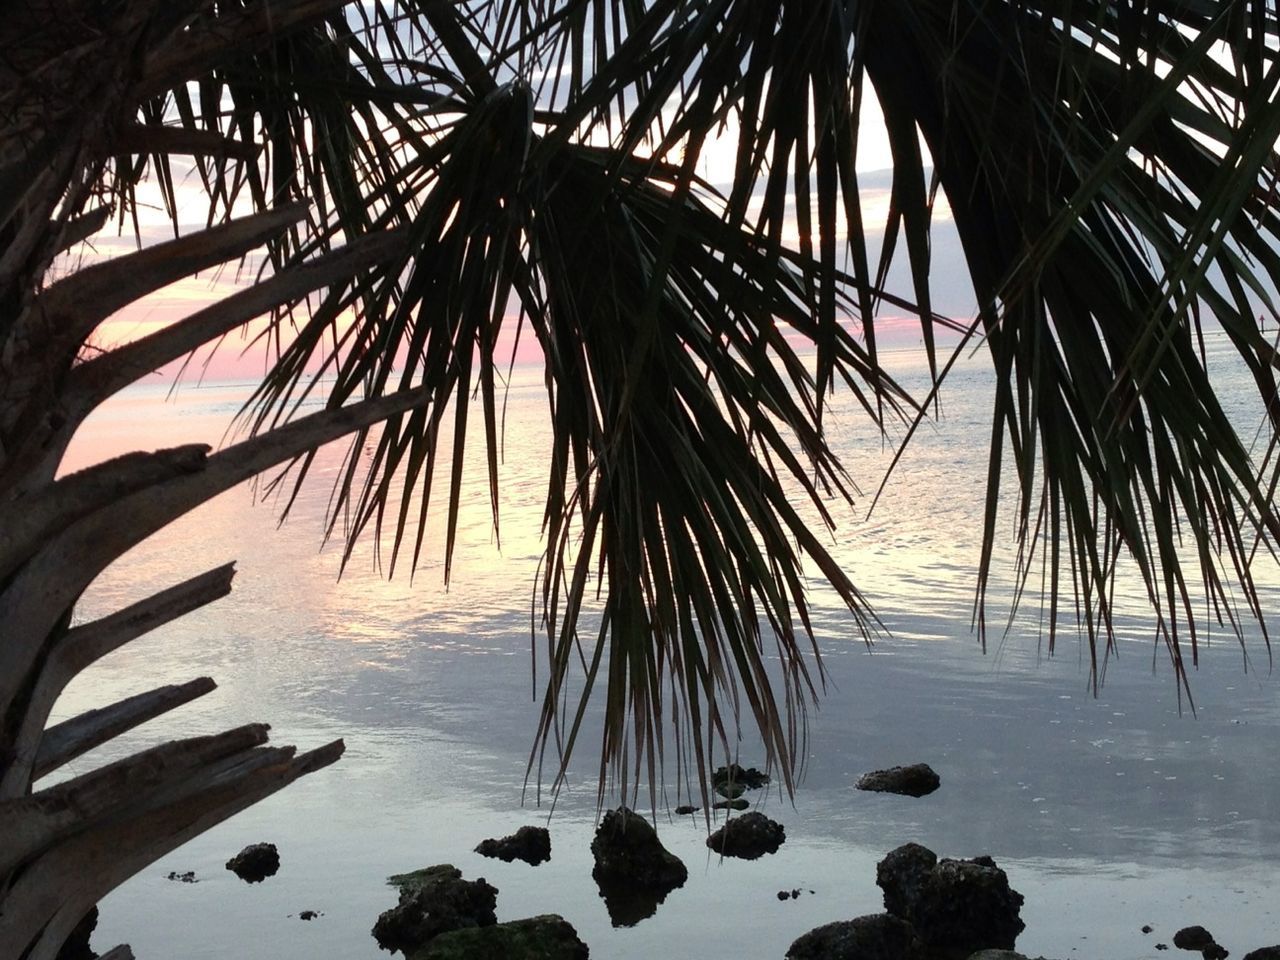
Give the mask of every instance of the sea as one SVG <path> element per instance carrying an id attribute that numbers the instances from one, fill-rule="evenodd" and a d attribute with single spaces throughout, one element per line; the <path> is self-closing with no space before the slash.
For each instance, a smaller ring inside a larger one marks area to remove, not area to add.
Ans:
<path id="1" fill-rule="evenodd" d="M 816 576 L 810 593 L 826 682 L 809 714 L 804 775 L 792 796 L 776 786 L 748 795 L 754 807 L 786 827 L 779 852 L 752 862 L 720 857 L 706 847 L 707 819 L 673 814 L 689 793 L 673 770 L 634 800 L 689 871 L 688 881 L 637 924 L 615 927 L 592 877 L 591 839 L 598 820 L 598 702 L 562 789 L 554 797 L 527 774 L 539 704 L 531 614 L 543 548 L 540 529 L 550 442 L 541 371 L 517 365 L 505 388 L 500 525 L 495 535 L 479 433 L 468 454 L 452 579 L 444 584 L 443 510 L 431 517 L 419 566 L 388 575 L 386 560 L 366 538 L 343 570 L 341 536 L 325 541 L 327 505 L 345 448 L 326 447 L 286 521 L 264 484 L 238 487 L 197 509 L 123 557 L 89 588 L 75 614 L 87 621 L 213 566 L 237 562 L 233 594 L 110 655 L 78 678 L 57 705 L 55 721 L 160 685 L 211 676 L 218 690 L 76 761 L 61 775 L 70 777 L 143 746 L 254 722 L 269 722 L 273 742 L 308 749 L 342 737 L 345 756 L 158 860 L 102 901 L 94 948 L 129 942 L 139 960 L 377 960 L 372 924 L 397 898 L 387 876 L 445 862 L 496 887 L 499 921 L 555 912 L 567 918 L 601 960 L 780 960 L 796 937 L 820 925 L 882 910 L 874 867 L 890 849 L 913 840 L 947 857 L 993 856 L 1025 899 L 1018 950 L 1030 956 L 1124 960 L 1158 957 L 1180 926 L 1205 925 L 1234 956 L 1280 941 L 1280 762 L 1280 681 L 1257 629 L 1240 641 L 1220 626 L 1202 638 L 1189 698 L 1181 693 L 1137 581 L 1123 571 L 1118 582 L 1117 648 L 1095 693 L 1085 639 L 1070 623 L 1051 654 L 1034 582 L 1015 617 L 1008 616 L 1015 561 L 1012 514 L 1002 513 L 985 648 L 973 626 L 993 383 L 982 353 L 962 355 L 934 410 L 875 499 L 904 428 L 882 436 L 850 395 L 833 396 L 825 421 L 829 439 L 860 489 L 853 505 L 832 502 L 836 528 L 822 535 L 880 617 L 883 629 L 870 645 Z M 227 445 L 252 382 L 141 383 L 110 400 L 86 424 L 68 456 L 67 470 L 124 452 L 194 442 Z M 941 775 L 941 789 L 923 799 L 857 791 L 853 784 L 868 770 L 925 761 Z M 550 828 L 552 860 L 537 867 L 482 858 L 475 845 L 528 824 Z M 1208 338 L 1209 371 L 1248 438 L 1262 421 L 1225 343 Z M 229 857 L 251 842 L 274 842 L 282 860 L 277 875 L 250 886 L 223 866 Z M 885 364 L 911 390 L 927 388 L 927 368 L 918 348 L 887 351 Z M 1256 573 L 1266 611 L 1280 610 L 1276 563 L 1260 550 Z M 763 765 L 758 736 L 746 729 L 727 760 Z"/>

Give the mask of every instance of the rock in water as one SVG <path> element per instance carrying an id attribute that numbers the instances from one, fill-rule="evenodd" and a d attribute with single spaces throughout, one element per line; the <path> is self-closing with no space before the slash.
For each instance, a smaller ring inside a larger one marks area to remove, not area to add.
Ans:
<path id="1" fill-rule="evenodd" d="M 938 858 L 931 850 L 919 844 L 907 843 L 891 851 L 877 864 L 876 881 L 883 892 L 884 905 L 887 912 L 895 916 L 909 919 L 913 914 L 915 905 L 919 900 L 925 884 L 934 871 Z"/>
<path id="2" fill-rule="evenodd" d="M 689 815 L 697 812 L 699 808 L 697 806 L 689 805 L 680 805 L 675 808 L 674 813 L 677 815 Z"/>
<path id="3" fill-rule="evenodd" d="M 497 858 L 509 863 L 518 859 L 535 866 L 551 858 L 551 846 L 549 832 L 546 828 L 534 826 L 524 826 L 518 829 L 516 833 L 500 839 L 489 839 L 482 841 L 474 851 L 486 857 Z"/>
<path id="4" fill-rule="evenodd" d="M 1215 942 L 1214 938 L 1208 930 L 1201 926 L 1196 925 L 1182 928 L 1175 933 L 1173 939 L 1174 946 L 1181 949 L 1198 951 L 1202 950 Z"/>
<path id="5" fill-rule="evenodd" d="M 663 847 L 653 826 L 643 817 L 623 807 L 606 812 L 592 841 L 591 850 L 595 860 L 593 876 L 625 879 L 638 885 L 649 887 L 679 887 L 687 878 L 687 869 L 681 861 Z"/>
<path id="6" fill-rule="evenodd" d="M 256 883 L 276 874 L 280 866 L 280 859 L 276 845 L 269 843 L 258 843 L 247 846 L 239 853 L 226 862 L 226 868 L 248 883 Z"/>
<path id="7" fill-rule="evenodd" d="M 723 855 L 752 860 L 767 854 L 774 854 L 785 840 L 785 831 L 782 825 L 757 812 L 751 812 L 727 821 L 724 826 L 709 836 L 706 842 L 707 846 Z"/>
<path id="8" fill-rule="evenodd" d="M 759 789 L 767 785 L 770 781 L 770 777 L 765 773 L 753 767 L 745 769 L 735 763 L 714 770 L 711 780 L 713 787 L 717 789 L 730 784 L 749 790 Z"/>
<path id="9" fill-rule="evenodd" d="M 730 809 L 739 811 L 748 809 L 751 803 L 744 798 L 740 797 L 735 799 L 718 801 L 713 804 L 713 809 L 722 810 L 728 810 Z"/>
<path id="10" fill-rule="evenodd" d="M 940 785 L 940 776 L 925 763 L 915 764 L 874 771 L 864 774 L 855 785 L 859 790 L 891 793 L 915 797 L 921 797 L 936 791 Z"/>
<path id="11" fill-rule="evenodd" d="M 967 860 L 941 859 L 930 865 L 931 851 L 916 844 L 909 844 L 892 851 L 877 867 L 877 884 L 884 890 L 886 909 L 912 924 L 920 937 L 929 947 L 941 950 L 969 953 L 984 949 L 1012 950 L 1017 936 L 1025 927 L 1019 916 L 1023 897 L 1009 886 L 1006 874 L 988 856 Z"/>
<path id="12" fill-rule="evenodd" d="M 410 960 L 589 960 L 589 950 L 572 925 L 558 915 L 545 915 L 479 928 L 460 929 L 439 935 L 424 948 L 411 955 Z"/>
<path id="13" fill-rule="evenodd" d="M 652 825 L 642 817 L 623 807 L 605 813 L 590 846 L 595 862 L 592 874 L 604 899 L 614 926 L 630 926 L 652 915 L 671 891 L 682 886 L 687 878 L 687 869 L 681 861 L 663 847 Z"/>
<path id="14" fill-rule="evenodd" d="M 1265 947 L 1252 951 L 1244 956 L 1243 960 L 1280 960 L 1280 945 Z"/>
<path id="15" fill-rule="evenodd" d="M 380 948 L 390 951 L 401 951 L 408 955 L 424 946 L 436 936 L 453 930 L 490 926 L 496 923 L 496 898 L 498 891 L 482 878 L 475 881 L 466 881 L 461 878 L 461 872 L 449 864 L 441 864 L 418 871 L 389 878 L 390 883 L 400 888 L 399 905 L 379 915 L 372 932 Z"/>
<path id="16" fill-rule="evenodd" d="M 876 914 L 828 924 L 811 930 L 793 942 L 786 953 L 786 960 L 924 960 L 923 947 L 909 924 L 899 918 L 886 914 Z"/>

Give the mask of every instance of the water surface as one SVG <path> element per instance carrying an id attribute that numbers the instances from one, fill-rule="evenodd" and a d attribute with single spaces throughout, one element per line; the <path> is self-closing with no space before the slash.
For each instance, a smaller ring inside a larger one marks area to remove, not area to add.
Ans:
<path id="1" fill-rule="evenodd" d="M 508 401 L 499 549 L 478 460 L 466 486 L 454 583 L 443 589 L 441 531 L 433 526 L 416 576 L 382 577 L 366 545 L 338 580 L 339 549 L 320 549 L 328 487 L 341 451 L 331 450 L 285 526 L 244 487 L 219 497 L 134 551 L 93 585 L 77 614 L 86 620 L 210 567 L 236 559 L 239 571 L 231 597 L 117 652 L 76 681 L 57 708 L 59 718 L 163 684 L 212 675 L 219 691 L 74 764 L 72 774 L 129 748 L 253 721 L 270 722 L 274 741 L 309 748 L 342 736 L 345 758 L 168 855 L 104 901 L 96 947 L 131 942 L 138 957 L 372 960 L 380 954 L 368 930 L 395 898 L 385 876 L 445 861 L 498 886 L 500 920 L 554 911 L 567 917 L 600 958 L 705 957 L 780 958 L 792 940 L 815 925 L 880 910 L 874 863 L 900 842 L 918 841 L 948 856 L 993 855 L 1026 898 L 1022 953 L 1107 960 L 1148 957 L 1182 924 L 1203 923 L 1236 955 L 1280 939 L 1271 888 L 1280 841 L 1277 684 L 1260 644 L 1248 666 L 1230 636 L 1214 637 L 1193 677 L 1194 715 L 1176 696 L 1170 669 L 1137 602 L 1120 621 L 1120 655 L 1094 699 L 1081 641 L 1068 635 L 1050 660 L 1033 611 L 981 651 L 970 627 L 989 413 L 989 382 L 976 362 L 958 371 L 938 426 L 923 431 L 875 512 L 841 509 L 832 547 L 876 606 L 890 634 L 868 649 L 845 614 L 818 589 L 815 622 L 829 677 L 820 708 L 812 712 L 807 774 L 793 803 L 775 790 L 760 798 L 760 809 L 786 825 L 788 841 L 777 855 L 746 864 L 708 853 L 702 819 L 671 817 L 682 786 L 670 777 L 656 813 L 662 839 L 690 868 L 690 878 L 647 921 L 615 930 L 591 879 L 590 839 L 596 816 L 595 755 L 586 741 L 553 814 L 523 792 L 536 709 L 530 674 L 530 603 L 541 547 L 538 528 L 546 466 L 546 428 L 538 376 L 519 372 Z M 130 449 L 204 440 L 217 444 L 247 388 L 214 383 L 166 397 L 162 386 L 134 388 L 99 411 L 72 452 L 77 464 Z M 831 434 L 864 491 L 874 491 L 890 455 L 854 407 L 836 402 Z M 942 775 L 942 790 L 919 800 L 856 792 L 851 785 L 866 769 L 917 761 L 928 761 Z M 537 868 L 482 859 L 471 848 L 526 823 L 550 823 L 553 860 Z M 243 844 L 276 842 L 283 868 L 263 884 L 245 885 L 222 866 Z M 891 357 L 906 380 L 922 372 L 913 355 Z M 747 766 L 763 760 L 748 736 L 739 757 Z M 1266 574 L 1263 594 L 1275 610 L 1276 577 Z M 164 878 L 189 869 L 201 882 L 183 885 Z M 324 914 L 310 923 L 296 919 L 302 909 Z M 798 899 L 777 901 L 782 890 L 802 889 Z"/>

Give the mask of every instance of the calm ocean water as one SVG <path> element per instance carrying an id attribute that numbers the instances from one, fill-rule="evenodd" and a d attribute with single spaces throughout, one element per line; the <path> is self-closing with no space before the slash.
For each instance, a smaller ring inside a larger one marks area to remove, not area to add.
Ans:
<path id="1" fill-rule="evenodd" d="M 339 581 L 337 545 L 320 550 L 323 515 L 339 451 L 325 459 L 287 524 L 276 529 L 276 510 L 242 487 L 203 507 L 130 554 L 90 589 L 77 614 L 85 620 L 207 568 L 235 559 L 240 569 L 232 596 L 113 655 L 77 681 L 58 706 L 59 718 L 159 685 L 209 674 L 220 684 L 217 692 L 142 729 L 113 751 L 258 720 L 272 724 L 274 741 L 307 748 L 343 736 L 346 757 L 167 856 L 104 901 L 96 947 L 130 941 L 138 957 L 374 960 L 371 924 L 396 898 L 385 876 L 444 861 L 497 886 L 499 919 L 561 912 L 601 958 L 781 958 L 791 940 L 816 925 L 880 910 L 874 865 L 893 846 L 917 840 L 945 856 L 993 855 L 1026 898 L 1020 951 L 1053 957 L 1146 958 L 1182 924 L 1203 923 L 1236 955 L 1280 939 L 1274 895 L 1280 834 L 1278 682 L 1259 643 L 1248 666 L 1231 636 L 1214 636 L 1192 681 L 1197 713 L 1180 710 L 1170 669 L 1137 602 L 1121 620 L 1121 649 L 1096 700 L 1090 693 L 1083 645 L 1066 635 L 1054 659 L 1045 656 L 1033 605 L 983 654 L 969 628 L 989 425 L 990 384 L 980 361 L 961 365 L 944 396 L 941 421 L 919 435 L 875 512 L 840 510 L 833 546 L 890 631 L 869 651 L 845 616 L 817 589 L 816 627 L 831 680 L 812 722 L 807 776 L 793 802 L 773 791 L 759 807 L 786 826 L 788 840 L 778 854 L 749 864 L 709 854 L 703 821 L 656 812 L 662 839 L 691 869 L 688 883 L 636 927 L 614 928 L 590 876 L 596 760 L 585 741 L 553 816 L 521 793 L 537 708 L 531 685 L 529 610 L 538 556 L 547 431 L 539 375 L 518 370 L 508 400 L 503 470 L 501 550 L 495 544 L 480 461 L 468 475 L 453 584 L 443 589 L 440 529 L 430 529 L 425 559 L 414 577 L 382 578 L 366 546 Z M 170 400 L 162 386 L 134 387 L 98 412 L 71 454 L 77 466 L 124 450 L 220 439 L 248 389 L 245 385 L 186 385 Z M 891 456 L 855 407 L 837 400 L 829 426 L 848 467 L 867 495 L 874 492 Z M 920 760 L 936 767 L 944 786 L 923 800 L 859 793 L 851 785 L 867 769 Z M 553 860 L 537 868 L 482 859 L 471 848 L 527 822 L 550 825 Z M 263 884 L 245 886 L 222 866 L 243 844 L 276 842 L 283 868 Z M 1245 424 L 1252 416 L 1230 364 L 1214 356 L 1215 370 Z M 889 357 L 904 381 L 918 386 L 924 369 L 914 353 Z M 1280 579 L 1260 573 L 1269 610 L 1280 608 Z M 744 766 L 763 762 L 749 734 L 740 746 Z M 185 885 L 164 878 L 190 869 L 200 882 Z M 107 758 L 101 753 L 78 760 L 72 774 Z M 780 903 L 776 891 L 796 888 L 802 896 Z"/>

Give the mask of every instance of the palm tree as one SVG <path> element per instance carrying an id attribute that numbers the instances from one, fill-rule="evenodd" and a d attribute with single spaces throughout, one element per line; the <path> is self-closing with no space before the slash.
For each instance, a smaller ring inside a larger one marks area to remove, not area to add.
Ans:
<path id="1" fill-rule="evenodd" d="M 560 0 L 556 2 L 261 0 L 168 3 L 19 0 L 0 34 L 0 844 L 0 945 L 5 955 L 47 960 L 101 895 L 171 847 L 336 756 L 340 742 L 302 755 L 266 746 L 263 726 L 166 744 L 38 791 L 36 781 L 85 750 L 211 689 L 211 679 L 154 691 L 47 728 L 51 705 L 70 678 L 110 650 L 226 594 L 232 568 L 209 570 L 92 624 L 74 621 L 75 600 L 101 570 L 164 524 L 246 477 L 288 463 L 277 483 L 301 483 L 318 445 L 349 434 L 354 445 L 333 496 L 333 530 L 387 539 L 391 564 L 417 562 L 437 469 L 447 473 L 445 573 L 453 550 L 467 425 L 481 418 L 496 525 L 502 328 L 511 319 L 542 348 L 552 429 L 539 616 L 547 669 L 532 771 L 562 774 L 596 684 L 605 686 L 601 792 L 658 780 L 666 732 L 705 792 L 710 749 L 734 737 L 744 708 L 790 790 L 821 666 L 809 623 L 805 571 L 817 571 L 868 633 L 875 614 L 793 502 L 797 488 L 823 523 L 852 486 L 823 438 L 823 406 L 834 389 L 852 390 L 876 423 L 926 418 L 953 358 L 938 346 L 930 286 L 930 222 L 939 195 L 949 203 L 980 309 L 959 328 L 989 353 L 997 380 L 975 615 L 981 629 L 1000 508 L 1013 516 L 1021 587 L 1038 567 L 1051 640 L 1067 612 L 1085 625 L 1095 670 L 1112 645 L 1110 593 L 1122 557 L 1138 569 L 1183 690 L 1201 626 L 1197 600 L 1238 631 L 1264 614 L 1249 564 L 1277 538 L 1271 450 L 1253 459 L 1219 404 L 1198 340 L 1206 323 L 1223 329 L 1252 375 L 1275 432 L 1275 352 L 1257 318 L 1276 318 L 1277 12 L 1264 0 L 1124 4 L 1035 0 Z M 130 454 L 60 477 L 61 456 L 87 414 L 129 382 L 266 314 L 274 364 L 246 411 L 247 437 L 215 454 L 196 446 Z M 163 330 L 110 350 L 85 350 L 101 321 L 161 285 L 262 248 L 270 265 L 253 284 Z M 134 213 L 142 177 L 160 184 L 175 222 L 175 239 L 59 276 L 59 253 Z M 885 303 L 918 315 L 935 388 L 911 398 L 880 367 L 875 317 Z M 858 154 L 865 106 L 879 103 L 894 167 L 888 221 L 872 223 L 860 206 Z M 207 192 L 207 228 L 178 231 L 176 191 L 187 170 Z M 699 175 L 718 132 L 734 149 L 722 184 Z M 887 267 L 903 250 L 913 280 L 909 298 L 884 290 Z M 324 389 L 323 411 L 295 417 L 300 400 Z"/>

